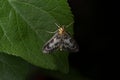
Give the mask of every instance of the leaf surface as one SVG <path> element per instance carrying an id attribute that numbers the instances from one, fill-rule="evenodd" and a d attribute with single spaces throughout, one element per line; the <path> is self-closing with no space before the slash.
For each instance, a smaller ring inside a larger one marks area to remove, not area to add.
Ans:
<path id="1" fill-rule="evenodd" d="M 0 80 L 26 80 L 27 76 L 29 75 L 31 70 L 33 66 L 30 64 L 21 59 L 14 56 L 9 55 L 2 53 L 0 53 Z"/>
<path id="2" fill-rule="evenodd" d="M 51 54 L 44 54 L 42 53 L 42 49 L 43 45 L 55 34 L 50 34 L 45 31 L 54 31 L 58 29 L 54 23 L 57 23 L 63 25 L 67 25 L 72 22 L 73 22 L 73 17 L 72 15 L 69 7 L 66 0 L 0 0 L 0 43 L 0 52 L 3 52 L 17 56 L 19 56 L 24 59 L 33 64 L 40 67 L 48 69 L 57 70 L 64 72 L 67 72 L 69 68 L 68 67 L 68 53 L 64 52 L 61 52 L 57 51 Z M 70 27 L 66 29 L 66 30 L 72 33 L 72 27 Z"/>

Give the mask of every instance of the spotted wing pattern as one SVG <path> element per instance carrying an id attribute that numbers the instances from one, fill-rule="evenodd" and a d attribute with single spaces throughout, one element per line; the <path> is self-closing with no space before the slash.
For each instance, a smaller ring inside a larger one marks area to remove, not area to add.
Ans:
<path id="1" fill-rule="evenodd" d="M 43 53 L 49 53 L 57 49 L 58 49 L 61 44 L 61 37 L 58 33 L 54 33 L 56 34 L 43 46 Z"/>
<path id="2" fill-rule="evenodd" d="M 69 33 L 65 32 L 62 38 L 63 44 L 63 50 L 65 50 L 71 52 L 78 52 L 79 50 L 78 44 L 76 42 L 70 35 Z"/>

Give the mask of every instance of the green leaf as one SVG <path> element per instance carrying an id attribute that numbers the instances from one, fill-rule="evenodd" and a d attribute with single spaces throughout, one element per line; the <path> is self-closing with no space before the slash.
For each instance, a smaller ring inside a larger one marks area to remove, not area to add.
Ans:
<path id="1" fill-rule="evenodd" d="M 42 69 L 34 66 L 28 63 L 22 59 L 21 58 L 10 55 L 4 54 L 5 53 L 0 53 L 0 80 L 31 80 L 31 78 L 35 77 L 33 78 L 37 78 L 35 76 L 39 75 L 37 74 L 42 74 L 42 76 L 46 77 L 50 77 L 55 79 L 58 80 L 90 80 L 88 79 L 83 77 L 80 73 L 75 70 L 70 68 L 70 72 L 68 74 L 64 74 L 59 72 L 48 70 Z"/>
<path id="2" fill-rule="evenodd" d="M 30 72 L 33 66 L 28 63 L 27 63 L 23 60 L 19 58 L 9 55 L 1 53 L 0 54 L 0 80 L 26 80 L 27 76 L 32 72 Z"/>
<path id="3" fill-rule="evenodd" d="M 64 52 L 60 52 L 58 51 L 51 54 L 44 54 L 42 53 L 42 49 L 43 45 L 54 35 L 46 32 L 47 31 L 53 31 L 57 30 L 57 28 L 54 23 L 56 23 L 64 25 L 68 25 L 69 23 L 73 22 L 73 16 L 67 3 L 67 0 L 0 0 L 0 52 L 3 52 L 17 56 L 19 56 L 24 59 L 33 64 L 40 67 L 48 69 L 57 70 L 64 72 L 68 72 L 68 53 Z M 66 30 L 72 33 L 72 27 L 70 27 L 66 29 Z"/>

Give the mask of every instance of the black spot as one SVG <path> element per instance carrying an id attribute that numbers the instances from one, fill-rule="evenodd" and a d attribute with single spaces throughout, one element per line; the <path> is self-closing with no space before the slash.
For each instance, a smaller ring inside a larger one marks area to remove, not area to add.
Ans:
<path id="1" fill-rule="evenodd" d="M 58 39 L 62 38 L 60 36 L 56 36 L 57 40 Z"/>
<path id="2" fill-rule="evenodd" d="M 53 39 L 49 42 L 52 43 L 53 43 L 54 39 Z"/>
<path id="3" fill-rule="evenodd" d="M 59 43 L 56 43 L 55 46 L 58 46 Z"/>
<path id="4" fill-rule="evenodd" d="M 64 39 L 68 39 L 68 36 L 66 35 L 64 35 Z"/>
<path id="5" fill-rule="evenodd" d="M 49 46 L 49 42 L 48 44 L 44 46 L 44 48 L 51 49 Z"/>
<path id="6" fill-rule="evenodd" d="M 69 44 L 65 43 L 64 44 L 65 46 L 69 46 Z"/>
<path id="7" fill-rule="evenodd" d="M 70 43 L 73 43 L 74 42 L 72 38 L 70 38 L 69 42 L 70 40 Z"/>

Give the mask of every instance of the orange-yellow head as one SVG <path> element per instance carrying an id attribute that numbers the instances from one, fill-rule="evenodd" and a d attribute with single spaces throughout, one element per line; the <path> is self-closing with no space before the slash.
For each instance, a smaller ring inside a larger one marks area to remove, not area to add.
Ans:
<path id="1" fill-rule="evenodd" d="M 61 35 L 63 35 L 65 31 L 64 28 L 64 26 L 63 26 L 58 29 L 58 33 Z"/>

